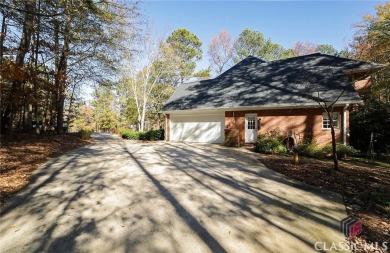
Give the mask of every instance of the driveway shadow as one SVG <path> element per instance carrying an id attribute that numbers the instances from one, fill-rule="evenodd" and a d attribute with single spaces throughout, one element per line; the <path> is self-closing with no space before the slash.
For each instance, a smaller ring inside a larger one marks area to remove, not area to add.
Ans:
<path id="1" fill-rule="evenodd" d="M 314 243 L 320 241 L 329 243 L 343 241 L 344 237 L 338 231 L 339 221 L 346 215 L 341 196 L 335 193 L 315 188 L 287 178 L 266 168 L 253 158 L 237 150 L 228 149 L 217 145 L 207 145 L 175 143 L 166 143 L 154 146 L 153 152 L 158 154 L 158 157 L 151 158 L 140 152 L 131 155 L 148 176 L 168 199 L 175 198 L 175 204 L 182 203 L 180 209 L 185 208 L 187 213 L 192 213 L 191 220 L 195 217 L 200 221 L 211 219 L 213 224 L 217 221 L 226 225 L 228 233 L 224 235 L 221 230 L 207 224 L 203 227 L 211 232 L 214 236 L 213 240 L 226 242 L 226 235 L 232 240 L 236 239 L 249 245 L 253 244 L 257 246 L 251 249 L 273 252 L 277 249 L 314 251 Z M 169 168 L 162 173 L 152 174 L 160 167 Z M 280 237 L 285 244 L 275 243 L 274 237 Z M 231 238 L 231 231 L 236 231 L 236 238 Z M 225 249 L 235 249 L 234 245 L 229 244 Z M 247 221 L 254 221 L 254 226 L 248 226 Z"/>
<path id="2" fill-rule="evenodd" d="M 34 181 L 5 208 L 0 218 L 0 244 L 3 252 L 312 252 L 316 241 L 328 242 L 344 240 L 342 234 L 337 231 L 339 222 L 346 214 L 339 195 L 307 186 L 267 169 L 249 155 L 240 151 L 215 145 L 203 145 L 176 143 L 135 143 L 123 141 L 108 135 L 96 135 L 98 141 L 94 144 L 74 151 L 49 161 L 34 176 Z"/>

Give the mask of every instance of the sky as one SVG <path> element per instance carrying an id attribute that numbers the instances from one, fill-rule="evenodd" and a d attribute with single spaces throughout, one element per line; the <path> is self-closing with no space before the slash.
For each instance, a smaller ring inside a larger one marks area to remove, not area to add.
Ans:
<path id="1" fill-rule="evenodd" d="M 317 44 L 331 44 L 338 50 L 345 48 L 351 40 L 355 31 L 352 25 L 362 20 L 363 14 L 375 14 L 375 6 L 387 1 L 147 1 L 142 3 L 141 7 L 157 31 L 164 35 L 169 36 L 175 29 L 185 28 L 195 34 L 202 41 L 203 59 L 197 65 L 197 70 L 209 67 L 209 61 L 207 55 L 207 46 L 213 35 L 224 29 L 229 31 L 235 39 L 246 28 L 262 32 L 266 38 L 271 38 L 273 42 L 281 45 L 286 48 L 292 48 L 297 41 L 307 41 Z"/>

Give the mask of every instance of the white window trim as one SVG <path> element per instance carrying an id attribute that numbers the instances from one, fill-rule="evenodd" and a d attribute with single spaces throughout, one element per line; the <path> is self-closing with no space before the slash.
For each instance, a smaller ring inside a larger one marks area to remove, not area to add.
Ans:
<path id="1" fill-rule="evenodd" d="M 334 126 L 334 130 L 335 129 L 339 130 L 340 128 L 340 113 L 338 112 L 332 112 L 332 116 L 333 114 L 337 115 L 337 126 Z M 330 127 L 326 128 L 324 126 L 324 118 L 325 120 L 324 116 L 326 116 L 327 119 L 327 112 L 323 112 L 325 113 L 322 113 L 322 123 L 321 121 L 322 126 L 322 130 L 331 130 L 331 128 Z"/>

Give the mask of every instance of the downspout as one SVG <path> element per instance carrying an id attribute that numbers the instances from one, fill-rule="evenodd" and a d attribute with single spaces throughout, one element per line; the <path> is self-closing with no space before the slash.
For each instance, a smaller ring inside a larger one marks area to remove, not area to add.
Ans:
<path id="1" fill-rule="evenodd" d="M 350 104 L 346 104 L 343 108 L 343 144 L 346 145 L 347 143 L 347 121 L 346 116 L 347 118 L 347 109 L 349 105 Z"/>

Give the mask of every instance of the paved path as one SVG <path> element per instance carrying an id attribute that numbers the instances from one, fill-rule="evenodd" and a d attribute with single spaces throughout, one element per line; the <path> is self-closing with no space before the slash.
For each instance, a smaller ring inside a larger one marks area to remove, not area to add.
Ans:
<path id="1" fill-rule="evenodd" d="M 329 247 L 333 241 L 337 243 L 343 240 L 342 234 L 337 231 L 339 221 L 346 216 L 340 195 L 310 187 L 287 178 L 266 168 L 253 158 L 252 154 L 240 150 L 214 145 L 208 145 L 158 142 L 141 144 L 121 140 L 110 135 L 96 135 L 97 143 L 76 150 L 48 162 L 35 175 L 31 184 L 15 198 L 3 212 L 0 221 L 0 252 L 195 252 L 314 252 L 314 242 L 323 242 Z M 324 243 L 316 244 L 323 247 Z"/>

